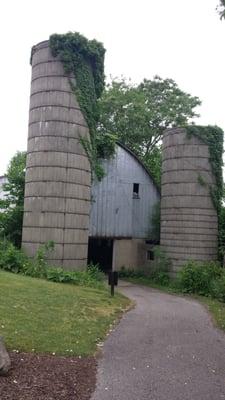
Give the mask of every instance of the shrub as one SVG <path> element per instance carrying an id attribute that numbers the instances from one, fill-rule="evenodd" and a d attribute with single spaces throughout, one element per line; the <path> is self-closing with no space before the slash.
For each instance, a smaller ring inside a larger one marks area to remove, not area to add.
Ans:
<path id="1" fill-rule="evenodd" d="M 151 273 L 150 278 L 153 282 L 160 285 L 165 286 L 169 285 L 170 281 L 170 276 L 169 278 L 168 272 L 159 270 L 156 270 Z"/>
<path id="2" fill-rule="evenodd" d="M 217 263 L 211 262 L 198 263 L 194 261 L 190 260 L 185 265 L 182 270 L 178 272 L 177 281 L 176 281 L 179 288 L 185 293 L 194 293 L 202 295 L 210 295 L 211 289 L 212 281 L 220 277 L 222 273 L 222 269 Z"/>
<path id="3" fill-rule="evenodd" d="M 47 262 L 47 256 L 54 248 L 54 244 L 51 240 L 45 244 L 40 246 L 35 256 L 32 260 L 27 257 L 22 250 L 17 249 L 13 244 L 5 240 L 0 243 L 0 268 L 15 273 L 21 273 L 25 275 L 37 278 L 42 278 L 51 281 L 61 283 L 67 283 L 99 288 L 103 286 L 104 274 L 99 269 L 97 265 L 90 264 L 86 271 L 66 271 L 61 268 L 50 267 Z"/>
<path id="4" fill-rule="evenodd" d="M 223 271 L 222 275 L 219 277 L 213 280 L 211 284 L 211 293 L 212 297 L 213 297 L 217 299 L 222 302 L 225 302 L 225 272 Z"/>
<path id="5" fill-rule="evenodd" d="M 65 271 L 64 269 L 60 268 L 47 268 L 46 279 L 50 281 L 61 283 L 68 283 L 72 284 L 79 285 L 94 287 L 101 287 L 104 279 L 104 275 L 100 270 L 99 272 L 98 266 L 93 265 L 89 265 L 86 271 Z"/>
<path id="6" fill-rule="evenodd" d="M 23 272 L 26 267 L 27 269 L 30 263 L 30 262 L 28 258 L 23 252 L 23 251 L 16 248 L 13 244 L 6 240 L 4 240 L 0 242 L 0 268 L 14 273 L 19 273 Z"/>
<path id="7" fill-rule="evenodd" d="M 123 265 L 118 272 L 119 279 L 120 278 L 141 278 L 145 276 L 144 272 L 140 270 L 128 269 L 126 269 Z"/>
<path id="8" fill-rule="evenodd" d="M 32 277 L 41 278 L 46 278 L 47 276 L 47 267 L 48 269 L 47 256 L 48 254 L 53 251 L 54 247 L 54 243 L 53 241 L 49 241 L 39 247 L 34 258 L 23 271 L 25 275 L 28 275 Z"/>
<path id="9" fill-rule="evenodd" d="M 99 264 L 94 264 L 92 263 L 87 266 L 87 272 L 89 276 L 98 281 L 103 281 L 105 279 L 105 275 L 104 274 L 100 269 L 100 268 Z"/>

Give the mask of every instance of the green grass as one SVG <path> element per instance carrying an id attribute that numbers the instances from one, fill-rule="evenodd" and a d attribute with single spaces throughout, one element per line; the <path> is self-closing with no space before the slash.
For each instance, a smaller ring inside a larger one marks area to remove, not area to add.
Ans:
<path id="1" fill-rule="evenodd" d="M 110 327 L 114 322 L 129 305 L 130 301 L 122 295 L 116 294 L 114 298 L 111 298 L 108 291 L 104 289 L 97 289 L 64 284 L 52 283 L 44 280 L 27 277 L 20 275 L 0 271 L 0 335 L 4 337 L 5 342 L 8 349 L 28 352 L 51 353 L 66 355 L 81 355 L 81 356 L 93 354 L 96 350 L 96 344 L 104 339 Z"/>
<path id="2" fill-rule="evenodd" d="M 200 301 L 203 305 L 205 305 L 207 309 L 208 309 L 212 316 L 214 321 L 218 327 L 225 331 L 225 303 L 220 302 L 217 300 L 213 299 L 209 297 L 197 296 L 196 299 Z"/>
<path id="3" fill-rule="evenodd" d="M 225 331 L 225 303 L 219 302 L 218 300 L 208 297 L 197 295 L 185 294 L 180 291 L 176 286 L 171 283 L 169 286 L 163 286 L 159 284 L 154 283 L 149 279 L 145 277 L 138 278 L 126 278 L 127 281 L 133 283 L 150 287 L 154 288 L 167 293 L 172 294 L 188 297 L 196 300 L 203 304 L 207 309 L 210 313 L 216 326 Z"/>

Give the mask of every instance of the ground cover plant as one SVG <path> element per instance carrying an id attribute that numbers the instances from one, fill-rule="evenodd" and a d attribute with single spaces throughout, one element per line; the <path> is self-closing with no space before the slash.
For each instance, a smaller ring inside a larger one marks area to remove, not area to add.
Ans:
<path id="1" fill-rule="evenodd" d="M 162 269 L 162 259 L 160 260 L 158 270 L 153 268 L 153 272 L 151 273 L 144 271 L 127 270 L 125 269 L 121 271 L 120 276 L 134 283 L 149 286 L 173 294 L 184 295 L 188 295 L 198 300 L 206 306 L 212 314 L 219 327 L 225 330 L 225 269 L 221 267 L 218 263 L 212 262 L 197 262 L 190 260 L 186 263 L 175 279 L 171 279 L 167 268 Z"/>
<path id="2" fill-rule="evenodd" d="M 0 314 L 1 318 L 0 323 L 0 335 L 4 337 L 7 347 L 12 350 L 31 352 L 59 354 L 68 356 L 75 355 L 83 356 L 93 354 L 96 350 L 97 343 L 104 339 L 107 332 L 116 319 L 129 304 L 129 300 L 122 296 L 116 294 L 114 298 L 110 297 L 108 290 L 53 283 L 43 280 L 6 272 L 0 270 Z"/>
<path id="3" fill-rule="evenodd" d="M 99 270 L 98 266 L 92 264 L 82 271 L 66 271 L 62 268 L 56 267 L 51 267 L 48 265 L 47 258 L 48 253 L 52 251 L 54 247 L 54 243 L 50 241 L 45 244 L 40 246 L 34 258 L 30 260 L 23 251 L 18 249 L 10 242 L 6 240 L 4 240 L 0 242 L 0 269 L 2 269 L 14 273 L 19 273 L 28 276 L 45 279 L 54 282 L 65 283 L 98 288 L 104 288 L 104 274 Z"/>

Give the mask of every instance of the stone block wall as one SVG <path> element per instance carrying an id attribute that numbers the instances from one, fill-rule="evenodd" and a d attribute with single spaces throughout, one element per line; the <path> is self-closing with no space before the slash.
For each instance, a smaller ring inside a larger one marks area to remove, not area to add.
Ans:
<path id="1" fill-rule="evenodd" d="M 210 193 L 210 189 L 215 183 L 209 159 L 209 153 L 208 146 L 201 141 L 196 137 L 188 138 L 185 129 L 176 128 L 165 131 L 163 142 L 163 152 L 161 192 L 161 237 L 160 242 L 162 247 L 172 262 L 172 273 L 176 273 L 189 258 L 198 261 L 209 261 L 217 259 L 217 242 L 218 228 L 217 213 L 213 205 Z"/>
<path id="2" fill-rule="evenodd" d="M 91 174 L 89 161 L 80 141 L 80 137 L 89 138 L 89 132 L 87 124 L 72 90 L 62 64 L 58 59 L 53 57 L 50 50 L 48 41 L 40 43 L 34 47 L 32 58 L 32 73 L 29 120 L 28 147 L 26 176 L 22 245 L 27 254 L 33 257 L 39 246 L 50 240 L 55 241 L 55 249 L 48 260 L 50 264 L 61 266 L 67 269 L 85 268 L 87 259 L 90 199 Z M 70 77 L 75 85 L 75 77 Z"/>

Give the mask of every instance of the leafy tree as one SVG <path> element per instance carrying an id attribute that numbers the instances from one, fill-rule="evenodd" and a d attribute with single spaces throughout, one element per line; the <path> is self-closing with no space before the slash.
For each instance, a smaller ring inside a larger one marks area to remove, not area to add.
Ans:
<path id="1" fill-rule="evenodd" d="M 5 198 L 2 200 L 0 200 L 0 237 L 8 239 L 18 247 L 21 245 L 22 231 L 23 212 L 24 198 L 25 176 L 26 152 L 17 152 L 11 160 L 8 168 L 6 173 L 7 183 L 3 184 L 3 189 L 5 193 Z"/>
<path id="2" fill-rule="evenodd" d="M 220 3 L 218 7 L 217 8 L 220 15 L 221 20 L 222 19 L 224 18 L 225 20 L 225 0 L 220 0 Z"/>
<path id="3" fill-rule="evenodd" d="M 201 103 L 198 97 L 193 97 L 189 94 L 182 91 L 172 79 L 163 79 L 156 75 L 153 80 L 144 79 L 140 84 L 136 85 L 126 81 L 124 78 L 118 79 L 114 79 L 106 88 L 99 102 L 100 108 L 100 121 L 98 127 L 98 134 L 101 135 L 111 134 L 116 135 L 119 141 L 126 145 L 140 157 L 144 163 L 151 171 L 157 181 L 159 182 L 160 173 L 159 169 L 160 165 L 160 154 L 159 147 L 164 130 L 169 127 L 186 125 L 192 118 L 198 116 L 193 109 Z"/>

